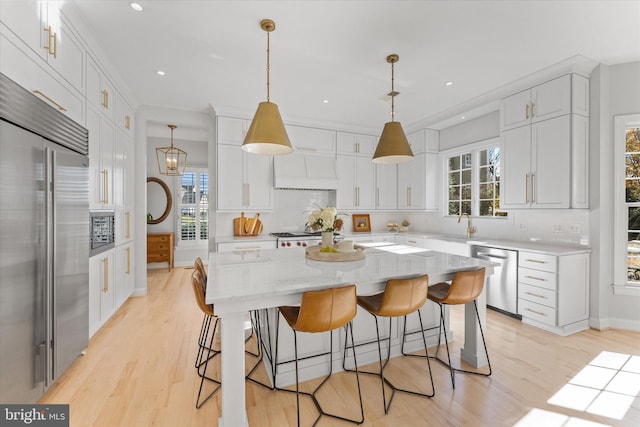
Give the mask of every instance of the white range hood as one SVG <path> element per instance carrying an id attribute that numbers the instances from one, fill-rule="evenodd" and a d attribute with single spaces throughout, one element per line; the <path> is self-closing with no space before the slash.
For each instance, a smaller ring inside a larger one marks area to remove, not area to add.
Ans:
<path id="1" fill-rule="evenodd" d="M 293 153 L 288 155 L 274 157 L 274 187 L 278 189 L 335 190 L 338 182 L 337 167 L 335 157 L 329 156 L 303 154 L 299 153 Z"/>

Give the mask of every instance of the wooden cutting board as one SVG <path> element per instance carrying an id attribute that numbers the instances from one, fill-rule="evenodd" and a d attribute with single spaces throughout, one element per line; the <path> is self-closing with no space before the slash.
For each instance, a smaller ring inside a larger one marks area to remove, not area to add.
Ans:
<path id="1" fill-rule="evenodd" d="M 240 217 L 236 218 L 234 218 L 233 223 L 234 236 L 241 236 L 245 234 L 245 223 L 246 219 L 244 215 L 244 212 L 242 212 Z"/>

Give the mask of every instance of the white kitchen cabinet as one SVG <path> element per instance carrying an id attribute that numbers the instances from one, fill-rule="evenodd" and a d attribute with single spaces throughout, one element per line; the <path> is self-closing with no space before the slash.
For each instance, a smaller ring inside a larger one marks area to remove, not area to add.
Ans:
<path id="1" fill-rule="evenodd" d="M 114 120 L 115 112 L 116 97 L 114 85 L 106 74 L 102 70 L 97 63 L 91 56 L 87 55 L 86 68 L 87 81 L 86 90 L 86 96 L 88 104 L 100 111 L 112 121 Z"/>
<path id="2" fill-rule="evenodd" d="M 113 188 L 114 188 L 114 125 L 103 115 L 98 111 L 91 107 L 87 109 L 87 128 L 89 132 L 90 197 L 90 209 L 113 209 L 115 205 Z"/>
<path id="3" fill-rule="evenodd" d="M 115 311 L 116 307 L 115 300 L 115 295 L 114 254 L 114 250 L 112 249 L 94 256 L 89 259 L 89 275 L 95 279 L 90 281 L 89 304 L 89 326 L 91 335 L 107 321 Z"/>
<path id="4" fill-rule="evenodd" d="M 133 183 L 135 164 L 134 154 L 135 148 L 133 142 L 122 129 L 116 128 L 116 135 L 113 160 L 114 167 L 113 179 L 115 214 L 116 245 L 129 241 L 133 238 L 133 209 L 135 200 Z"/>
<path id="5" fill-rule="evenodd" d="M 243 241 L 225 242 L 221 242 L 217 243 L 217 252 L 244 251 L 256 250 L 265 249 L 276 249 L 276 240 L 265 240 L 261 241 L 255 240 L 250 241 Z"/>
<path id="6" fill-rule="evenodd" d="M 84 96 L 48 66 L 17 37 L 9 31 L 0 28 L 0 71 L 24 88 L 30 91 L 42 100 L 63 113 L 78 123 L 85 125 L 85 101 Z"/>
<path id="7" fill-rule="evenodd" d="M 439 179 L 439 158 L 438 154 L 430 153 L 415 154 L 413 160 L 403 163 L 397 164 L 397 208 L 400 210 L 436 210 L 439 208 L 438 197 L 439 191 L 438 187 Z"/>
<path id="8" fill-rule="evenodd" d="M 331 130 L 300 126 L 285 125 L 290 142 L 296 152 L 304 152 L 335 155 L 336 151 L 336 132 Z"/>
<path id="9" fill-rule="evenodd" d="M 244 119 L 217 116 L 217 143 L 220 144 L 241 146 L 243 144 L 250 122 Z"/>
<path id="10" fill-rule="evenodd" d="M 55 2 L 15 1 L 2 1 L 2 22 L 6 25 L 23 41 L 25 45 L 51 66 L 55 71 L 78 91 L 83 93 L 84 59 L 85 51 L 66 17 L 61 11 Z"/>
<path id="11" fill-rule="evenodd" d="M 217 169 L 217 210 L 233 210 L 252 209 L 271 210 L 273 206 L 273 165 L 272 156 L 258 155 L 244 152 L 239 145 L 230 145 L 218 144 Z"/>
<path id="12" fill-rule="evenodd" d="M 353 241 L 357 243 L 370 243 L 383 242 L 396 243 L 395 234 L 377 234 L 363 233 L 363 235 L 358 235 L 354 234 L 345 236 L 344 240 Z"/>
<path id="13" fill-rule="evenodd" d="M 411 133 L 407 137 L 410 146 L 414 155 L 426 152 L 435 153 L 439 153 L 439 131 L 425 128 Z"/>
<path id="14" fill-rule="evenodd" d="M 375 208 L 379 210 L 393 210 L 397 209 L 397 166 L 394 164 L 375 164 L 375 183 L 376 187 L 375 200 Z"/>
<path id="15" fill-rule="evenodd" d="M 337 132 L 337 154 L 359 155 L 372 157 L 375 151 L 377 143 L 377 137 L 370 135 L 346 132 Z"/>
<path id="16" fill-rule="evenodd" d="M 557 117 L 571 112 L 571 82 L 572 80 L 571 73 L 533 87 L 503 99 L 500 106 L 501 130 L 505 130 Z"/>
<path id="17" fill-rule="evenodd" d="M 518 314 L 523 315 L 523 322 L 531 324 L 561 335 L 568 335 L 588 328 L 589 306 L 589 253 L 584 253 L 558 256 L 554 255 L 519 251 L 518 262 Z"/>
<path id="18" fill-rule="evenodd" d="M 337 209 L 352 210 L 370 210 L 375 208 L 374 192 L 375 172 L 374 164 L 368 156 L 364 157 L 349 155 L 337 155 L 338 184 L 336 198 Z"/>
<path id="19" fill-rule="evenodd" d="M 134 274 L 133 251 L 134 248 L 133 243 L 128 243 L 115 248 L 115 303 L 115 307 L 118 308 L 131 296 L 134 290 Z"/>
<path id="20" fill-rule="evenodd" d="M 132 107 L 128 104 L 126 100 L 120 92 L 116 90 L 115 93 L 115 121 L 116 127 L 120 130 L 124 131 L 129 137 L 133 137 L 133 111 Z"/>
<path id="21" fill-rule="evenodd" d="M 556 118 L 502 132 L 502 177 L 501 181 L 502 201 L 502 209 L 524 208 L 569 208 L 571 204 L 572 165 L 571 154 L 571 115 L 564 115 Z"/>
<path id="22" fill-rule="evenodd" d="M 403 234 L 397 234 L 395 237 L 395 243 L 398 244 L 423 248 L 425 247 L 425 238 L 420 236 L 409 235 Z"/>

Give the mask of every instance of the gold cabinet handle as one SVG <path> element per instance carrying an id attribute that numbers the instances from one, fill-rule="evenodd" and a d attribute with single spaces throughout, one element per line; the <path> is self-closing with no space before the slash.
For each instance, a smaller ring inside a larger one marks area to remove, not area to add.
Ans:
<path id="1" fill-rule="evenodd" d="M 527 275 L 525 275 L 525 278 L 531 279 L 539 281 L 546 281 L 545 279 L 533 276 Z"/>
<path id="2" fill-rule="evenodd" d="M 533 310 L 529 308 L 526 308 L 524 309 L 535 314 L 537 314 L 541 316 L 547 316 L 543 313 L 535 310 Z"/>
<path id="3" fill-rule="evenodd" d="M 125 273 L 128 275 L 129 275 L 131 271 L 130 267 L 131 265 L 131 260 L 130 253 L 131 249 L 129 246 L 127 249 L 126 247 L 127 255 L 127 269 Z"/>
<path id="4" fill-rule="evenodd" d="M 534 117 L 536 114 L 535 109 L 536 107 L 535 103 L 532 102 L 531 105 L 531 117 Z"/>
<path id="5" fill-rule="evenodd" d="M 535 201 L 535 175 L 533 172 L 531 175 L 531 202 L 534 203 Z"/>
<path id="6" fill-rule="evenodd" d="M 529 191 L 529 173 L 526 173 L 525 178 L 525 203 L 528 203 L 529 201 L 528 193 Z"/>
<path id="7" fill-rule="evenodd" d="M 108 204 L 109 203 L 108 194 L 108 169 L 105 169 L 100 173 L 103 174 L 103 194 L 102 203 Z"/>
<path id="8" fill-rule="evenodd" d="M 37 90 L 33 90 L 33 93 L 39 95 L 47 100 L 53 104 L 58 108 L 58 110 L 65 112 L 68 110 L 42 92 L 40 90 L 36 89 Z"/>
<path id="9" fill-rule="evenodd" d="M 108 283 L 109 279 L 108 268 L 108 258 L 104 258 L 103 261 L 103 287 L 102 292 L 107 293 L 109 289 Z"/>
<path id="10" fill-rule="evenodd" d="M 126 115 L 125 118 L 125 125 L 124 127 L 129 130 L 130 130 L 131 124 L 131 119 L 130 115 Z"/>
<path id="11" fill-rule="evenodd" d="M 412 188 L 410 187 L 408 187 L 408 206 L 412 206 Z"/>
<path id="12" fill-rule="evenodd" d="M 126 238 L 130 238 L 130 211 L 128 211 L 125 213 L 126 217 Z"/>
<path id="13" fill-rule="evenodd" d="M 102 104 L 105 109 L 108 109 L 108 92 L 106 89 L 102 91 L 103 99 L 103 100 Z"/>
<path id="14" fill-rule="evenodd" d="M 545 299 L 547 298 L 545 296 L 526 291 L 525 294 L 530 295 L 534 297 Z"/>
<path id="15" fill-rule="evenodd" d="M 528 119 L 529 119 L 529 108 L 530 108 L 529 104 L 526 104 L 525 111 L 525 118 Z"/>
<path id="16" fill-rule="evenodd" d="M 48 53 L 53 55 L 54 58 L 57 58 L 57 33 L 53 32 L 52 34 L 51 26 L 46 27 L 48 28 L 44 28 L 44 31 L 47 32 L 47 45 L 43 46 L 44 49 L 47 49 Z M 53 39 L 53 43 L 51 42 Z"/>
<path id="17" fill-rule="evenodd" d="M 535 259 L 525 259 L 525 261 L 530 262 L 532 262 L 541 264 L 545 264 L 548 262 L 544 261 Z"/>
<path id="18" fill-rule="evenodd" d="M 379 188 L 380 187 L 376 188 L 376 207 L 379 207 L 380 206 L 379 193 Z"/>

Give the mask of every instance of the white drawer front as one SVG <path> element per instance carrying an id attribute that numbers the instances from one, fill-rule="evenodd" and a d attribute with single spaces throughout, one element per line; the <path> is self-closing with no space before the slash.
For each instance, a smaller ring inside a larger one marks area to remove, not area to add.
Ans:
<path id="1" fill-rule="evenodd" d="M 252 241 L 248 242 L 232 242 L 218 243 L 217 248 L 218 252 L 238 251 L 247 250 L 272 249 L 276 249 L 275 241 Z"/>
<path id="2" fill-rule="evenodd" d="M 518 314 L 531 319 L 550 325 L 555 326 L 556 324 L 556 310 L 553 308 L 531 302 L 523 299 L 518 299 Z"/>
<path id="3" fill-rule="evenodd" d="M 557 256 L 521 251 L 519 251 L 519 266 L 533 269 L 551 272 L 557 272 Z"/>
<path id="4" fill-rule="evenodd" d="M 518 289 L 518 297 L 522 299 L 541 304 L 552 308 L 556 308 L 556 292 L 551 290 L 530 285 L 521 283 Z"/>
<path id="5" fill-rule="evenodd" d="M 527 268 L 519 267 L 518 270 L 518 284 L 528 284 L 533 286 L 545 288 L 554 291 L 557 289 L 557 277 L 555 273 L 546 272 Z"/>

